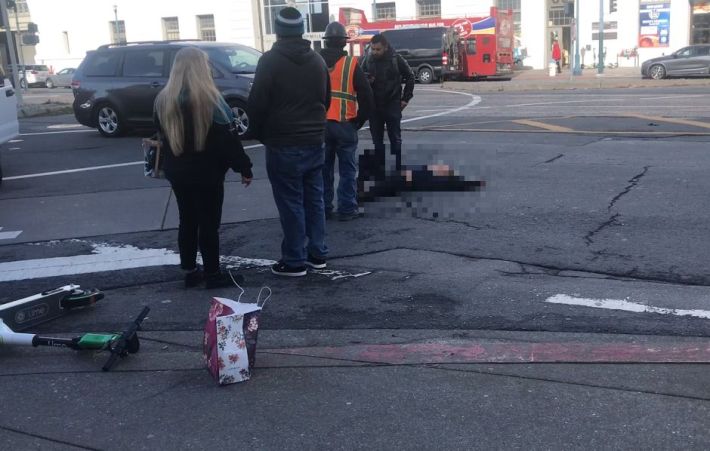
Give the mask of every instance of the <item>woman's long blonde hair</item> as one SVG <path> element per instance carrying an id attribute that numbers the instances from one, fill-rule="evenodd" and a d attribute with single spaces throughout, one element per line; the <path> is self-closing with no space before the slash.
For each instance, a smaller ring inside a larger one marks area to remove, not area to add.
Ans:
<path id="1" fill-rule="evenodd" d="M 207 135 L 213 121 L 213 116 L 216 110 L 221 111 L 222 96 L 216 87 L 212 78 L 207 53 L 195 47 L 185 47 L 177 52 L 174 60 L 169 79 L 165 87 L 157 96 L 155 105 L 159 121 L 174 155 L 179 156 L 185 151 L 185 125 L 193 127 L 195 151 L 204 151 Z M 189 108 L 192 113 L 193 124 L 185 124 L 181 108 Z"/>

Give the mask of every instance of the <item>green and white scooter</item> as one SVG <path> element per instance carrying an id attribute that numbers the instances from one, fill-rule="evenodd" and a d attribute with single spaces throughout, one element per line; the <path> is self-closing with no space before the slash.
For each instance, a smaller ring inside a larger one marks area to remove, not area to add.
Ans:
<path id="1" fill-rule="evenodd" d="M 120 333 L 87 333 L 71 338 L 50 337 L 36 334 L 18 332 L 14 330 L 24 330 L 30 327 L 56 318 L 73 309 L 86 307 L 94 304 L 105 296 L 97 289 L 83 290 L 77 285 L 67 285 L 62 287 L 5 304 L 0 304 L 0 346 L 41 346 L 62 347 L 78 350 L 106 350 L 110 352 L 109 359 L 103 367 L 103 371 L 109 371 L 120 357 L 124 357 L 131 353 L 137 353 L 140 346 L 137 332 L 150 309 L 145 307 L 134 321 L 132 322 Z"/>

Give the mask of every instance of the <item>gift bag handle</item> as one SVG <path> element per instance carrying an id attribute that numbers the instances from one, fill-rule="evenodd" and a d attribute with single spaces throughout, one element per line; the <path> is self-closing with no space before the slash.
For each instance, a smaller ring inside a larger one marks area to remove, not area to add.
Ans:
<path id="1" fill-rule="evenodd" d="M 268 287 L 265 286 L 260 289 L 257 299 L 256 303 L 258 307 L 263 308 L 266 302 L 270 298 L 272 294 L 272 290 Z M 233 282 L 240 290 L 240 294 L 237 301 L 239 304 L 245 291 L 237 282 L 234 277 L 231 271 L 228 271 L 229 275 Z M 262 294 L 265 289 L 268 290 L 268 295 L 262 301 L 261 298 Z M 261 305 L 258 303 L 261 302 Z"/>
<path id="2" fill-rule="evenodd" d="M 245 290 L 238 284 L 233 275 L 231 271 L 228 271 L 228 273 L 233 282 L 238 289 L 239 287 L 240 293 L 237 302 L 239 303 L 241 299 L 241 298 L 245 292 Z"/>
<path id="3" fill-rule="evenodd" d="M 266 302 L 270 298 L 272 294 L 272 290 L 268 287 L 265 286 L 260 289 L 256 302 L 258 307 L 263 308 Z M 260 300 L 261 302 L 261 297 L 262 293 L 265 289 L 268 290 L 268 296 L 264 299 L 263 300 L 261 305 L 259 305 Z"/>

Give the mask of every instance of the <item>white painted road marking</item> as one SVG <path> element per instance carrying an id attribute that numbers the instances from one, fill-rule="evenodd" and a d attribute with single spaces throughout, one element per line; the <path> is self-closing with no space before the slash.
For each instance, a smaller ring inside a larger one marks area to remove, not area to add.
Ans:
<path id="1" fill-rule="evenodd" d="M 420 91 L 433 92 L 440 92 L 452 94 L 468 96 L 472 100 L 467 104 L 463 106 L 444 111 L 434 114 L 423 116 L 406 119 L 401 121 L 401 123 L 407 123 L 415 121 L 423 120 L 447 115 L 461 111 L 472 107 L 480 103 L 482 99 L 478 96 L 467 93 L 437 89 L 420 89 Z"/>
<path id="2" fill-rule="evenodd" d="M 0 282 L 62 276 L 154 266 L 179 264 L 179 255 L 168 249 L 141 249 L 131 246 L 112 246 L 105 244 L 92 244 L 93 254 L 67 257 L 59 257 L 0 263 Z"/>
<path id="3" fill-rule="evenodd" d="M 115 271 L 155 266 L 179 265 L 180 261 L 179 254 L 169 249 L 143 249 L 128 245 L 112 245 L 104 243 L 93 243 L 80 240 L 70 240 L 74 242 L 90 244 L 93 249 L 92 254 L 17 261 L 0 263 L 0 282 L 24 280 L 110 271 Z M 220 256 L 220 262 L 228 269 L 241 269 L 269 267 L 276 263 L 274 260 L 246 258 L 237 256 Z M 356 278 L 371 274 L 367 272 L 354 274 L 346 271 L 322 270 L 313 272 L 322 276 L 335 280 L 347 278 Z M 202 263 L 199 256 L 198 263 Z"/>
<path id="4" fill-rule="evenodd" d="M 96 129 L 86 129 L 84 130 L 66 130 L 60 131 L 42 132 L 38 132 L 22 133 L 18 136 L 32 136 L 51 135 L 69 133 L 81 133 L 96 132 Z"/>
<path id="5" fill-rule="evenodd" d="M 119 163 L 115 164 L 80 168 L 49 172 L 41 173 L 29 174 L 17 176 L 6 177 L 2 180 L 14 180 L 40 177 L 73 173 L 90 171 L 136 165 L 143 165 L 145 161 L 133 161 L 135 162 Z M 256 145 L 254 145 L 243 147 L 246 149 L 261 147 L 261 143 Z"/>
<path id="6" fill-rule="evenodd" d="M 142 161 L 139 161 L 137 162 L 122 163 L 116 164 L 99 166 L 80 168 L 49 172 L 30 174 L 17 176 L 5 177 L 4 180 L 16 180 L 20 179 L 33 178 L 56 175 L 80 172 L 119 167 L 143 164 L 146 162 Z"/>
<path id="7" fill-rule="evenodd" d="M 22 233 L 21 229 L 20 231 L 14 231 L 0 232 L 0 236 L 0 240 L 7 239 L 14 239 Z M 0 231 L 2 230 L 2 227 L 0 227 Z"/>
<path id="8" fill-rule="evenodd" d="M 79 124 L 57 124 L 53 125 L 47 126 L 47 129 L 66 129 L 79 128 L 84 127 L 83 125 Z"/>
<path id="9" fill-rule="evenodd" d="M 135 165 L 143 165 L 144 161 L 131 162 L 82 168 L 70 169 L 66 170 L 6 177 L 3 179 L 8 181 L 21 179 L 32 178 L 81 172 L 90 171 Z M 446 115 L 461 111 L 474 106 L 481 102 L 481 97 L 466 93 L 453 91 L 430 89 L 423 89 L 419 91 L 441 92 L 466 96 L 473 98 L 470 102 L 464 106 L 446 110 L 439 113 L 402 120 L 401 122 L 405 123 L 427 119 Z M 68 130 L 52 132 L 26 133 L 19 136 L 31 136 L 66 133 L 72 133 L 95 132 L 94 128 L 87 130 Z M 247 149 L 262 147 L 262 143 L 243 147 Z"/>
<path id="10" fill-rule="evenodd" d="M 640 313 L 653 313 L 680 316 L 689 316 L 706 319 L 710 319 L 710 311 L 704 310 L 674 309 L 657 307 L 639 303 L 613 299 L 595 299 L 575 297 L 563 294 L 558 294 L 549 298 L 544 302 L 559 304 L 571 305 L 624 311 Z"/>

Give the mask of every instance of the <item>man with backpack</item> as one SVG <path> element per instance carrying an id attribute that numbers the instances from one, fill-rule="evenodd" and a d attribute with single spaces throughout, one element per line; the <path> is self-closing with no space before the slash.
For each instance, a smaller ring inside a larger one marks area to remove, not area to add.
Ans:
<path id="1" fill-rule="evenodd" d="M 358 64 L 357 58 L 351 57 L 343 50 L 347 43 L 348 37 L 344 26 L 338 22 L 332 22 L 326 27 L 324 36 L 325 48 L 320 52 L 330 71 L 331 101 L 327 114 L 327 122 L 325 132 L 325 163 L 323 171 L 326 219 L 333 216 L 334 185 L 334 164 L 337 155 L 339 172 L 337 211 L 338 219 L 344 221 L 358 218 L 357 183 L 357 172 L 358 168 L 357 157 L 358 131 L 368 119 L 374 107 L 372 90 L 364 73 Z"/>
<path id="2" fill-rule="evenodd" d="M 386 127 L 390 145 L 390 153 L 395 156 L 397 169 L 401 168 L 401 128 L 402 110 L 406 107 L 413 96 L 415 78 L 412 70 L 406 61 L 392 49 L 384 35 L 378 34 L 371 39 L 369 55 L 363 60 L 362 67 L 372 85 L 375 102 L 375 109 L 369 120 L 371 134 L 377 157 L 384 163 L 385 156 L 384 133 Z"/>

